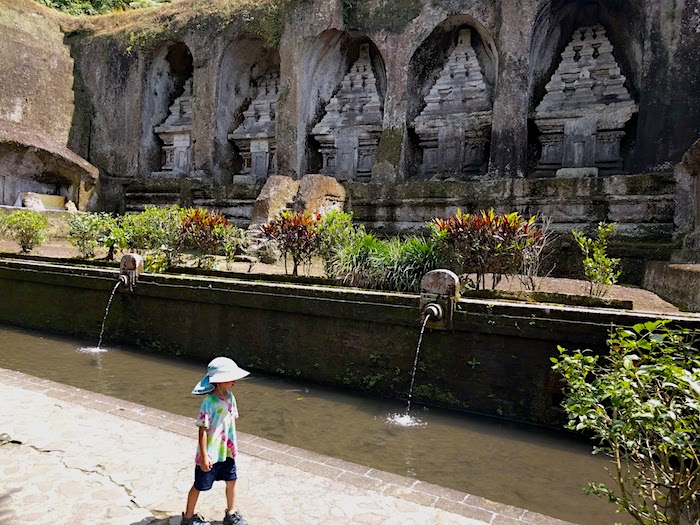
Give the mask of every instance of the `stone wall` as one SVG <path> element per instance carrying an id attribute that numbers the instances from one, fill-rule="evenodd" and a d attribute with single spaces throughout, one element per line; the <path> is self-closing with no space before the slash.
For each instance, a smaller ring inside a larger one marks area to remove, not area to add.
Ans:
<path id="1" fill-rule="evenodd" d="M 214 2 L 203 9 L 184 4 L 107 18 L 66 35 L 77 75 L 55 80 L 59 106 L 72 85 L 77 109 L 70 123 L 70 148 L 100 169 L 99 208 L 112 211 L 136 210 L 147 204 L 191 204 L 223 209 L 242 226 L 249 221 L 253 202 L 264 183 L 264 170 L 250 177 L 254 159 L 295 179 L 322 170 L 334 174 L 324 163 L 345 162 L 350 209 L 362 223 L 391 232 L 408 230 L 435 216 L 443 216 L 460 207 L 467 212 L 486 207 L 552 215 L 560 229 L 608 220 L 621 222 L 621 241 L 671 243 L 682 230 L 673 227 L 672 167 L 700 134 L 700 76 L 692 74 L 700 63 L 699 0 L 621 2 L 542 0 L 488 2 L 395 0 L 347 3 L 325 0 L 260 4 L 245 10 Z M 157 132 L 168 121 L 187 166 L 173 172 L 163 160 L 169 148 Z M 274 122 L 274 135 L 232 140 L 233 131 L 259 118 Z M 262 87 L 274 77 L 277 104 L 256 107 Z M 439 158 L 456 159 L 450 169 L 426 168 L 425 154 L 431 147 Z M 62 72 L 70 62 L 64 44 L 56 40 L 50 47 Z M 551 163 L 552 140 L 568 149 L 562 169 Z M 373 164 L 370 172 L 354 175 L 351 155 Z M 14 103 L 5 94 L 0 108 L 10 115 Z M 555 102 L 575 91 L 573 108 Z M 22 87 L 22 71 L 15 68 L 9 78 Z M 189 109 L 178 120 L 172 112 L 184 103 Z M 439 108 L 445 103 L 454 107 L 459 120 Z M 455 75 L 468 81 L 470 88 L 459 91 Z M 540 169 L 544 148 L 549 148 L 547 170 Z M 380 125 L 362 120 L 369 114 L 382 117 Z M 600 49 L 605 58 L 594 67 Z M 575 38 L 586 40 L 581 52 Z M 547 112 L 539 107 L 547 96 Z M 596 96 L 586 96 L 586 85 Z"/>
<path id="2" fill-rule="evenodd" d="M 419 296 L 313 286 L 277 284 L 238 280 L 172 276 L 142 275 L 132 294 L 120 288 L 113 300 L 105 327 L 105 339 L 171 355 L 192 356 L 204 361 L 216 355 L 231 354 L 243 365 L 261 371 L 402 398 L 407 396 L 420 325 Z M 438 405 L 560 428 L 563 420 L 560 385 L 548 358 L 557 355 L 556 347 L 604 349 L 611 323 L 626 326 L 649 320 L 648 316 L 625 311 L 599 310 L 464 299 L 458 303 L 451 331 L 427 331 L 423 339 L 415 385 L 415 399 Z M 28 262 L 0 261 L 0 322 L 97 340 L 108 297 L 117 279 L 117 271 L 50 265 Z M 699 328 L 698 319 L 676 317 L 674 323 Z"/>
<path id="3" fill-rule="evenodd" d="M 1 0 L 0 5 L 0 63 L 2 67 L 0 78 L 0 120 L 6 120 L 41 132 L 58 143 L 65 145 L 68 141 L 71 129 L 74 106 L 73 87 L 73 63 L 68 46 L 64 45 L 59 16 L 55 12 L 30 1 Z"/>

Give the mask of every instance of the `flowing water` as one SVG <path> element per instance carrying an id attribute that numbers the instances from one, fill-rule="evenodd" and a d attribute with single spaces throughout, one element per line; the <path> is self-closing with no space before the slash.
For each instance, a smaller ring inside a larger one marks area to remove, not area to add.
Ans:
<path id="1" fill-rule="evenodd" d="M 101 349 L 104 334 L 105 326 L 106 322 L 113 299 L 116 292 L 122 281 L 120 278 L 116 283 L 110 294 L 105 311 L 102 322 L 97 347 L 88 347 L 84 349 L 90 351 L 94 353 L 98 353 Z"/>
<path id="2" fill-rule="evenodd" d="M 391 424 L 404 427 L 409 427 L 422 426 L 426 424 L 421 419 L 411 415 L 411 409 L 412 395 L 414 386 L 419 354 L 424 333 L 426 325 L 430 318 L 427 314 L 424 318 L 421 328 L 414 359 L 410 385 L 408 395 L 407 408 L 405 414 L 396 413 L 388 416 L 387 421 Z"/>
<path id="3" fill-rule="evenodd" d="M 240 431 L 398 474 L 412 477 L 584 525 L 610 525 L 616 521 L 611 505 L 581 492 L 588 480 L 607 481 L 606 459 L 590 454 L 591 446 L 564 434 L 498 420 L 415 406 L 411 410 L 419 413 L 423 426 L 403 427 L 387 424 L 387 415 L 405 410 L 403 402 L 343 392 L 306 383 L 286 381 L 253 373 L 251 377 L 237 383 L 234 390 L 241 414 L 238 426 Z M 206 362 L 196 363 L 140 352 L 136 349 L 107 345 L 99 354 L 88 350 L 84 341 L 17 329 L 0 325 L 0 367 L 15 370 L 194 418 L 202 399 L 188 393 L 206 371 Z M 193 452 L 196 433 L 193 425 Z"/>

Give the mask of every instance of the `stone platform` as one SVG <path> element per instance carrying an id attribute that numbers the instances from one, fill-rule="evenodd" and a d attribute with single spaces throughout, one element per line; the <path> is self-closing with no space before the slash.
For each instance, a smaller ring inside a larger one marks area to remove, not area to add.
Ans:
<path id="1" fill-rule="evenodd" d="M 0 434 L 8 434 L 12 441 L 0 437 L 0 522 L 4 525 L 46 524 L 115 525 L 177 525 L 193 478 L 193 458 L 196 445 L 194 420 L 5 369 L 0 369 Z M 237 507 L 252 525 L 345 525 L 349 524 L 444 525 L 567 525 L 566 522 L 442 487 L 361 466 L 241 433 L 238 463 Z M 215 524 L 221 524 L 225 502 L 223 484 L 217 483 L 210 492 L 201 494 L 197 511 Z"/>

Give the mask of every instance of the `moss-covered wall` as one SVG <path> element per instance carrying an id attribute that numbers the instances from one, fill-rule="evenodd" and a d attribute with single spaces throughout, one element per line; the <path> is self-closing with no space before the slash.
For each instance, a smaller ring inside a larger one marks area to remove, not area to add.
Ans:
<path id="1" fill-rule="evenodd" d="M 71 128 L 74 108 L 73 85 L 73 63 L 68 46 L 64 45 L 59 14 L 30 1 L 0 0 L 0 62 L 2 70 L 0 77 L 0 120 L 6 120 L 40 132 L 61 144 L 67 144 Z"/>
<path id="2" fill-rule="evenodd" d="M 143 275 L 132 294 L 120 289 L 114 298 L 106 325 L 106 339 L 168 354 L 195 356 L 203 360 L 222 354 L 234 356 L 240 363 L 257 370 L 403 398 L 407 395 L 419 331 L 419 298 L 415 296 L 344 289 L 205 278 Z M 452 331 L 428 331 L 424 336 L 416 377 L 415 398 L 428 403 L 558 427 L 562 418 L 559 385 L 549 366 L 558 344 L 571 348 L 603 349 L 611 323 L 630 325 L 648 318 L 625 312 L 463 300 L 459 303 Z M 116 281 L 116 271 L 61 267 L 37 263 L 0 261 L 0 322 L 97 339 L 109 294 Z M 700 326 L 699 320 L 684 320 L 686 326 Z"/>

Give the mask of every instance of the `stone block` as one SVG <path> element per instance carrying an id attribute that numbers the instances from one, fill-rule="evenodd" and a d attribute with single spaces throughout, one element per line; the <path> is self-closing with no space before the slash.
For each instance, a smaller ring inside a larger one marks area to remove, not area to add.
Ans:
<path id="1" fill-rule="evenodd" d="M 599 173 L 599 169 L 596 167 L 578 167 L 576 168 L 561 168 L 556 171 L 556 177 L 561 178 L 578 178 L 593 177 L 597 177 Z"/>
<path id="2" fill-rule="evenodd" d="M 309 174 L 304 176 L 300 182 L 298 191 L 294 199 L 294 211 L 307 211 L 311 213 L 323 213 L 332 209 L 344 210 L 346 195 L 345 190 L 341 184 L 333 177 L 316 174 Z"/>

